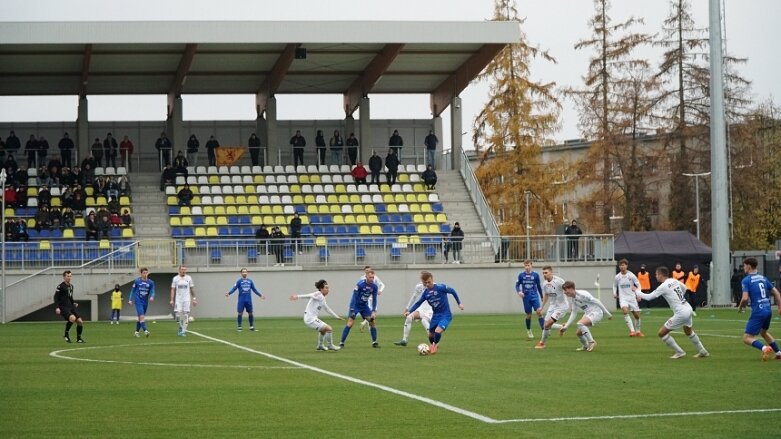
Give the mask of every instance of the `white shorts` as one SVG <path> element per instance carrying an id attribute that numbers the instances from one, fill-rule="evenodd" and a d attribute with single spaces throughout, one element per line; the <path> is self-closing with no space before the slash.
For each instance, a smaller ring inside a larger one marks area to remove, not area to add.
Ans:
<path id="1" fill-rule="evenodd" d="M 323 330 L 321 329 L 328 325 L 327 324 L 319 319 L 320 318 L 316 318 L 312 319 L 304 319 L 304 322 L 307 327 L 314 329 L 318 331 Z"/>
<path id="2" fill-rule="evenodd" d="M 558 321 L 569 311 L 569 307 L 561 307 L 557 308 L 548 308 L 545 316 L 545 320 L 549 320 Z"/>
<path id="3" fill-rule="evenodd" d="M 424 319 L 428 320 L 430 322 L 433 317 L 433 311 L 431 307 L 428 303 L 424 303 L 419 307 L 418 308 L 415 312 L 419 313 L 421 320 Z"/>
<path id="4" fill-rule="evenodd" d="M 584 315 L 584 317 L 588 317 L 592 324 L 592 326 L 596 326 L 598 322 L 600 322 L 603 317 L 603 313 L 601 309 L 595 308 L 597 309 L 592 309 L 587 311 Z"/>
<path id="5" fill-rule="evenodd" d="M 680 313 L 676 313 L 669 319 L 664 323 L 664 327 L 670 330 L 680 329 L 683 326 L 693 327 L 692 313 L 691 309 L 689 309 Z"/>
<path id="6" fill-rule="evenodd" d="M 626 296 L 619 294 L 619 300 L 620 308 L 627 307 L 629 311 L 633 311 L 640 312 L 640 309 L 635 295 L 630 296 L 628 295 Z"/>
<path id="7" fill-rule="evenodd" d="M 180 300 L 182 299 L 176 299 L 175 302 L 174 308 L 174 312 L 178 312 L 189 313 L 190 311 L 191 305 L 191 301 L 188 297 L 188 299 Z"/>

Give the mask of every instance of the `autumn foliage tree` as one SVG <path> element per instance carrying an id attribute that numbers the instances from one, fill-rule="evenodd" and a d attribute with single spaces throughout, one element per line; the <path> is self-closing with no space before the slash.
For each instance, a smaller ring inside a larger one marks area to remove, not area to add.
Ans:
<path id="1" fill-rule="evenodd" d="M 487 66 L 479 79 L 490 81 L 489 97 L 483 109 L 475 118 L 473 139 L 476 150 L 482 159 L 475 173 L 488 202 L 495 212 L 500 213 L 502 234 L 526 234 L 524 198 L 527 190 L 534 195 L 533 202 L 529 204 L 532 233 L 552 233 L 550 223 L 556 211 L 556 199 L 567 185 L 553 183 L 564 181 L 564 166 L 559 163 L 544 163 L 541 156 L 541 147 L 551 142 L 552 136 L 557 129 L 561 105 L 555 94 L 555 83 L 540 83 L 531 79 L 530 64 L 536 57 L 552 62 L 556 62 L 547 52 L 530 45 L 523 32 L 519 41 L 509 45 Z M 514 21 L 523 25 L 513 0 L 496 0 L 493 20 Z"/>

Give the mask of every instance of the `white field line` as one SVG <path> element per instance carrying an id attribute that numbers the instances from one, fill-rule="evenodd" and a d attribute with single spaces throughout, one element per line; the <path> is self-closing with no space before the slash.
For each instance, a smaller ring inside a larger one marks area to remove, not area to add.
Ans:
<path id="1" fill-rule="evenodd" d="M 298 369 L 298 367 L 282 366 L 233 365 L 201 364 L 174 363 L 148 362 L 92 359 L 88 358 L 73 357 L 63 354 L 67 352 L 126 347 L 132 347 L 156 345 L 174 345 L 178 344 L 182 345 L 198 343 L 211 343 L 210 342 L 204 342 L 178 343 L 165 343 L 133 344 L 81 347 L 66 349 L 54 351 L 49 353 L 51 357 L 68 360 L 88 362 L 118 364 L 139 365 L 173 367 L 210 368 L 226 368 L 249 369 Z"/>
<path id="2" fill-rule="evenodd" d="M 422 402 L 489 424 L 575 421 L 652 418 L 667 417 L 699 416 L 729 414 L 743 414 L 781 412 L 781 408 L 734 410 L 704 411 L 692 412 L 654 413 L 627 415 L 617 415 L 585 417 L 535 418 L 529 418 L 498 420 L 439 401 L 383 385 L 365 381 L 349 376 L 333 372 L 260 351 L 193 331 L 187 331 L 193 334 L 209 340 L 227 345 L 242 350 L 253 353 L 301 368 L 357 384 L 379 389 L 393 394 Z"/>

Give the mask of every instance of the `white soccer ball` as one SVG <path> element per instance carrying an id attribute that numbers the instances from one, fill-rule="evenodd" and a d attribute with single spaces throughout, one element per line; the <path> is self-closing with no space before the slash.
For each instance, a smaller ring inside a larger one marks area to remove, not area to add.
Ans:
<path id="1" fill-rule="evenodd" d="M 189 316 L 189 317 L 188 321 L 191 322 L 193 322 L 195 320 L 193 316 Z"/>
<path id="2" fill-rule="evenodd" d="M 425 356 L 429 354 L 430 350 L 430 348 L 428 344 L 423 343 L 418 345 L 417 349 L 418 353 L 422 356 Z"/>

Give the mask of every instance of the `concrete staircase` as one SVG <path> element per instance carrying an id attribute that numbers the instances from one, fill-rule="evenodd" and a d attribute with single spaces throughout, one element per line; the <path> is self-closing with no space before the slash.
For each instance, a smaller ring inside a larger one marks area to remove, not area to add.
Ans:
<path id="1" fill-rule="evenodd" d="M 155 267 L 170 267 L 176 263 L 175 248 L 171 239 L 171 231 L 169 225 L 167 198 L 164 193 L 160 191 L 160 172 L 144 172 L 140 173 L 133 173 L 130 180 L 132 191 L 132 212 L 136 239 L 141 241 L 138 250 L 138 266 Z"/>

